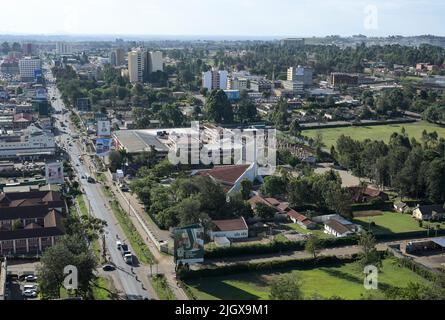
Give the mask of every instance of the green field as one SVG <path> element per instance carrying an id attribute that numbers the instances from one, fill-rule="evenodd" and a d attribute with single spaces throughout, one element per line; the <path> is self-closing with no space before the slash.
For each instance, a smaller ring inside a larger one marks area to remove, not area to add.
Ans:
<path id="1" fill-rule="evenodd" d="M 355 218 L 354 221 L 364 226 L 365 229 L 368 229 L 371 222 L 375 222 L 376 226 L 371 228 L 374 234 L 388 234 L 408 232 L 421 231 L 425 231 L 425 236 L 427 236 L 427 230 L 424 228 L 427 226 L 427 222 L 422 225 L 425 227 L 420 227 L 418 222 L 414 219 L 409 214 L 405 214 L 390 212 L 383 212 L 383 215 L 368 217 Z M 442 229 L 444 226 L 442 223 Z M 436 225 L 436 223 L 432 225 Z"/>
<path id="2" fill-rule="evenodd" d="M 381 140 L 388 142 L 392 133 L 397 132 L 401 132 L 403 126 L 410 137 L 415 137 L 419 142 L 422 136 L 422 132 L 426 130 L 430 132 L 436 131 L 439 135 L 441 137 L 445 138 L 445 127 L 441 127 L 437 125 L 429 123 L 425 121 L 422 121 L 417 123 L 397 124 L 373 126 L 351 127 L 334 128 L 318 129 L 304 130 L 303 135 L 311 138 L 315 137 L 318 131 L 322 134 L 324 144 L 329 150 L 332 145 L 336 145 L 336 141 L 342 134 L 350 137 L 354 139 L 362 141 L 366 139 Z"/>
<path id="3" fill-rule="evenodd" d="M 324 267 L 307 270 L 293 270 L 283 271 L 283 273 L 295 273 L 299 275 L 303 281 L 302 285 L 302 289 L 306 299 L 310 299 L 315 295 L 326 299 L 335 296 L 351 300 L 359 299 L 365 294 L 370 293 L 363 287 L 364 276 L 359 266 L 355 263 L 350 263 L 335 267 Z M 189 281 L 187 284 L 195 297 L 200 300 L 230 299 L 241 300 L 266 300 L 269 296 L 269 283 L 275 277 L 279 275 L 278 273 L 261 274 L 259 273 L 253 273 L 249 274 L 243 274 Z M 399 267 L 393 259 L 388 258 L 383 261 L 383 267 L 379 275 L 379 284 L 401 287 L 406 286 L 410 281 L 427 284 L 429 282 L 407 268 Z M 371 292 L 378 297 L 383 298 L 385 294 L 380 290 Z"/>

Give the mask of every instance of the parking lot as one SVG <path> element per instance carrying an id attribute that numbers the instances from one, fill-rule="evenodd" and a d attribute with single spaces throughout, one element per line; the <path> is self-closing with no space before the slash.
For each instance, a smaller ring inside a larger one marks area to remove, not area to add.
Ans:
<path id="1" fill-rule="evenodd" d="M 38 262 L 20 261 L 10 261 L 8 265 L 8 270 L 7 287 L 9 291 L 9 300 L 38 300 L 37 296 L 30 292 L 34 291 L 38 292 L 38 288 L 36 276 L 36 269 L 38 265 Z"/>

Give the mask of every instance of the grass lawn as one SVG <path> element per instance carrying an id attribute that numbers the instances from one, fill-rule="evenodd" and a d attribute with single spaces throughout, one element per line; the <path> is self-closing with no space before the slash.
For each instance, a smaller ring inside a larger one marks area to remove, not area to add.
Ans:
<path id="1" fill-rule="evenodd" d="M 160 300 L 176 300 L 176 298 L 173 292 L 169 286 L 167 282 L 167 281 L 163 275 L 159 275 L 151 278 L 152 285 L 156 292 Z"/>
<path id="2" fill-rule="evenodd" d="M 230 299 L 243 300 L 264 300 L 268 299 L 270 290 L 269 284 L 272 279 L 280 274 L 287 273 L 294 273 L 302 278 L 302 289 L 306 300 L 316 295 L 326 299 L 335 296 L 350 300 L 359 299 L 370 292 L 363 287 L 364 275 L 360 267 L 355 262 L 334 267 L 324 267 L 307 270 L 289 270 L 279 273 L 259 274 L 261 273 L 242 274 L 229 276 L 210 278 L 199 280 L 188 281 L 187 284 L 195 297 L 200 300 Z M 429 282 L 407 268 L 399 267 L 394 260 L 389 258 L 383 261 L 383 267 L 379 275 L 379 283 L 392 286 L 402 287 L 406 286 L 409 282 L 415 282 L 427 284 Z M 382 290 L 372 291 L 373 296 L 383 298 L 384 294 Z"/>
<path id="3" fill-rule="evenodd" d="M 89 211 L 86 205 L 83 195 L 78 195 L 76 198 L 77 201 L 80 209 L 81 214 L 84 215 L 89 215 Z"/>
<path id="4" fill-rule="evenodd" d="M 437 125 L 429 123 L 425 121 L 422 121 L 417 123 L 393 124 L 374 126 L 350 127 L 334 128 L 318 129 L 304 130 L 303 135 L 314 138 L 319 130 L 322 133 L 323 141 L 329 150 L 332 145 L 336 145 L 337 140 L 342 134 L 351 137 L 356 140 L 364 140 L 368 138 L 375 140 L 381 140 L 388 142 L 392 133 L 396 132 L 400 133 L 403 126 L 410 138 L 415 137 L 419 142 L 421 138 L 423 130 L 430 132 L 436 131 L 440 137 L 445 138 L 445 127 L 441 127 Z"/>
<path id="5" fill-rule="evenodd" d="M 427 236 L 427 229 L 425 229 L 427 223 L 423 223 L 424 227 L 420 227 L 417 221 L 410 216 L 412 215 L 390 212 L 383 212 L 383 214 L 378 216 L 366 217 L 355 218 L 354 221 L 364 226 L 367 230 L 370 222 L 375 222 L 376 226 L 372 227 L 372 231 L 376 234 L 401 233 L 406 232 L 425 231 L 425 236 Z M 441 228 L 445 227 L 443 223 Z M 437 224 L 438 223 L 433 223 L 433 226 Z"/>
<path id="6" fill-rule="evenodd" d="M 322 239 L 328 238 L 332 238 L 332 236 L 325 233 L 324 233 L 322 229 L 308 230 L 303 228 L 297 224 L 292 223 L 290 224 L 286 224 L 286 226 L 300 233 L 305 234 L 313 234 L 317 236 Z"/>

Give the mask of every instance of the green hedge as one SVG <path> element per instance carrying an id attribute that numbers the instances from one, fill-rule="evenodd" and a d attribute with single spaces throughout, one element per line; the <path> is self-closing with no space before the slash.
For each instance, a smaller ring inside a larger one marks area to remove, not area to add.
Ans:
<path id="1" fill-rule="evenodd" d="M 322 256 L 315 259 L 311 258 L 286 260 L 275 260 L 263 262 L 251 263 L 241 263 L 196 270 L 181 270 L 177 272 L 177 276 L 182 280 L 229 275 L 240 273 L 255 272 L 274 272 L 280 269 L 296 268 L 301 269 L 312 269 L 315 267 L 330 267 L 346 263 L 357 261 L 357 255 L 352 255 L 351 257 L 341 258 L 334 256 Z"/>

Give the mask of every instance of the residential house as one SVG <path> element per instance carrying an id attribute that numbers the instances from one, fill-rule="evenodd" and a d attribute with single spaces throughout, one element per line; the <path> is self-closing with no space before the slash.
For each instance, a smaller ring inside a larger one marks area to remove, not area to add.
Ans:
<path id="1" fill-rule="evenodd" d="M 367 186 L 365 187 L 360 186 L 356 186 L 354 187 L 349 187 L 348 189 L 351 195 L 352 201 L 355 203 L 366 203 L 377 200 L 385 201 L 389 200 L 389 196 L 384 192 Z"/>
<path id="2" fill-rule="evenodd" d="M 338 238 L 345 237 L 352 235 L 356 232 L 355 225 L 351 224 L 344 224 L 341 222 L 335 219 L 331 219 L 324 223 L 324 232 L 330 235 L 332 235 Z"/>
<path id="3" fill-rule="evenodd" d="M 441 220 L 445 219 L 445 210 L 443 206 L 444 205 L 422 205 L 416 207 L 413 212 L 413 217 L 418 220 L 422 221 L 437 220 Z"/>
<path id="4" fill-rule="evenodd" d="M 229 194 L 238 192 L 241 187 L 241 182 L 245 179 L 249 180 L 253 182 L 256 177 L 256 167 L 255 163 L 250 165 L 238 165 L 216 166 L 212 169 L 208 170 L 200 170 L 197 174 L 201 176 L 205 176 L 209 177 L 214 181 L 218 183 L 223 187 L 225 192 Z"/>
<path id="5" fill-rule="evenodd" d="M 405 213 L 410 210 L 409 206 L 404 202 L 400 201 L 395 201 L 393 205 L 395 211 L 402 213 Z"/>
<path id="6" fill-rule="evenodd" d="M 292 221 L 300 226 L 305 229 L 315 229 L 316 227 L 316 223 L 311 220 L 304 215 L 303 215 L 299 213 L 294 210 L 291 210 L 287 212 L 288 217 L 292 220 Z"/>
<path id="7" fill-rule="evenodd" d="M 228 239 L 247 239 L 249 234 L 249 229 L 247 224 L 244 218 L 242 217 L 236 219 L 222 220 L 212 220 L 213 227 L 209 234 L 209 235 L 212 240 L 216 237 L 220 238 L 224 237 Z"/>

